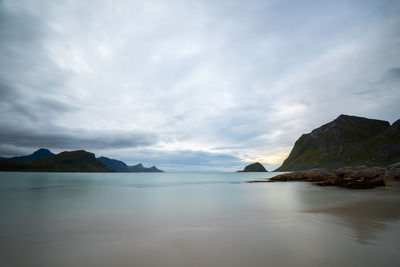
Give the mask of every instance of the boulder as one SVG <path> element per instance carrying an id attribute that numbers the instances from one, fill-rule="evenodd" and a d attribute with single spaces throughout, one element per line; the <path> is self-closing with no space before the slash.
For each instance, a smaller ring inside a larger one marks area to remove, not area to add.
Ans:
<path id="1" fill-rule="evenodd" d="M 379 186 L 385 186 L 385 183 L 383 179 L 381 178 L 374 178 L 376 179 L 368 180 L 354 180 L 348 183 L 343 187 L 346 187 L 352 189 L 370 189 Z"/>
<path id="2" fill-rule="evenodd" d="M 396 162 L 396 163 L 391 164 L 384 168 L 387 170 L 400 170 L 400 162 Z"/>
<path id="3" fill-rule="evenodd" d="M 363 169 L 367 168 L 366 166 L 362 165 L 358 166 L 351 166 L 340 168 L 337 169 L 333 171 L 337 176 L 344 177 L 350 176 L 352 174 L 357 171 L 363 170 Z"/>
<path id="4" fill-rule="evenodd" d="M 358 170 L 348 176 L 355 179 L 360 179 L 369 180 L 373 179 L 379 176 L 385 172 L 385 170 L 384 168 L 374 167 L 369 167 L 371 168 L 366 167 L 365 168 Z"/>

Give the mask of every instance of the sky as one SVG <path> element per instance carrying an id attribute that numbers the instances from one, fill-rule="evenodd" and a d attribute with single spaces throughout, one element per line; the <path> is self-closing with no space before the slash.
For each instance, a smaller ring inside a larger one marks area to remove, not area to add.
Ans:
<path id="1" fill-rule="evenodd" d="M 347 1 L 223 0 L 157 0 L 83 1 L 1 0 L 0 6 L 0 156 L 28 155 L 42 146 L 55 152 L 82 149 L 132 164 L 154 165 L 166 171 L 235 171 L 252 162 L 259 161 L 269 170 L 277 168 L 288 155 L 298 137 L 344 114 L 387 120 L 392 123 L 400 117 L 400 1 L 374 0 Z"/>

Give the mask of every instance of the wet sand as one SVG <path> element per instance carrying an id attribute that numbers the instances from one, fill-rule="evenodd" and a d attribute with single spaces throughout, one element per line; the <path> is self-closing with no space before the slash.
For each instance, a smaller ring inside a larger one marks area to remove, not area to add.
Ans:
<path id="1" fill-rule="evenodd" d="M 400 193 L 383 188 L 361 191 L 329 187 L 318 187 L 308 183 L 276 183 L 248 184 L 246 180 L 265 177 L 265 174 L 225 173 L 191 174 L 158 174 L 154 175 L 138 174 L 14 174 L 10 175 L 0 174 L 0 249 L 2 264 L 6 266 L 28 266 L 32 267 L 75 266 L 153 266 L 173 267 L 186 266 L 227 266 L 232 267 L 259 266 L 397 266 L 400 262 L 400 245 L 398 241 L 400 234 Z"/>

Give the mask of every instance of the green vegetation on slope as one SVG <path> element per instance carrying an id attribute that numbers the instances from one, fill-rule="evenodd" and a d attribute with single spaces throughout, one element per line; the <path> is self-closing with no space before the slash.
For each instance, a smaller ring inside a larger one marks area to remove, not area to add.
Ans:
<path id="1" fill-rule="evenodd" d="M 308 134 L 303 134 L 296 142 L 291 152 L 288 157 L 276 171 L 285 171 L 304 170 L 312 168 L 325 167 L 338 167 L 357 164 L 374 165 L 385 165 L 400 159 L 400 121 L 395 122 L 391 127 L 388 121 L 376 120 L 353 116 L 340 115 L 337 119 L 314 130 Z"/>

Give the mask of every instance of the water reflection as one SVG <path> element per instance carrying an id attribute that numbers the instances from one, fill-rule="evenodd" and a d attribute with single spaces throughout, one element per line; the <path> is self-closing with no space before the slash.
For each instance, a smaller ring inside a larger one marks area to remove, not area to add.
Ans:
<path id="1" fill-rule="evenodd" d="M 188 174 L 73 174 L 0 174 L 0 238 L 0 250 L 5 257 L 2 266 L 125 266 L 228 266 L 233 267 L 258 266 L 395 266 L 399 261 L 398 252 L 400 248 L 397 238 L 400 233 L 399 214 L 400 195 L 377 190 L 357 191 L 318 187 L 305 183 L 274 183 L 250 184 L 241 182 L 251 179 L 262 178 L 265 174 L 228 173 Z"/>
<path id="2" fill-rule="evenodd" d="M 243 183 L 245 182 L 235 181 L 208 181 L 188 182 L 182 182 L 178 181 L 180 182 L 172 182 L 152 183 L 147 183 L 129 184 L 125 186 L 129 186 L 137 188 L 151 188 L 170 187 L 184 186 L 195 185 L 201 185 L 220 184 L 238 184 Z"/>
<path id="3" fill-rule="evenodd" d="M 366 244 L 373 243 L 373 241 L 379 237 L 379 232 L 383 232 L 387 228 L 388 224 L 395 223 L 400 219 L 400 209 L 398 208 L 400 204 L 400 200 L 397 196 L 393 198 L 383 199 L 379 198 L 359 200 L 345 203 L 336 204 L 333 206 L 322 208 L 316 208 L 305 210 L 306 213 L 323 214 L 328 216 L 327 221 L 333 223 L 348 226 L 354 231 L 354 240 L 361 244 Z M 366 198 L 371 197 L 371 194 L 366 193 L 364 196 Z"/>

